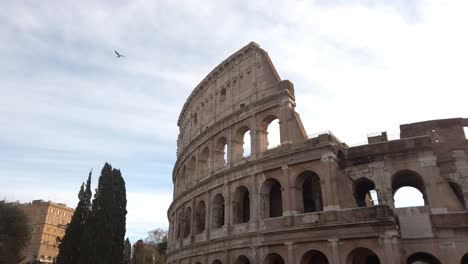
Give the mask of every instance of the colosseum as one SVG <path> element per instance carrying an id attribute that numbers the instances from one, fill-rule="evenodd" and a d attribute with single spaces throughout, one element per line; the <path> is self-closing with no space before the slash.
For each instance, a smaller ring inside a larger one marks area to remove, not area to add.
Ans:
<path id="1" fill-rule="evenodd" d="M 223 61 L 195 88 L 185 103 L 178 120 L 177 160 L 173 169 L 174 197 L 168 212 L 169 232 L 167 264 L 240 264 L 253 263 L 276 264 L 287 263 L 386 264 L 409 263 L 468 264 L 468 141 L 465 134 L 468 118 L 458 118 L 428 121 L 401 125 L 399 139 L 389 140 L 386 133 L 368 137 L 368 144 L 350 147 L 328 132 L 309 137 L 295 108 L 294 84 L 287 80 L 281 80 L 267 53 L 252 42 Z M 420 192 L 423 202 L 420 206 L 398 207 L 395 202 L 395 194 L 401 187 L 412 187 Z M 279 145 L 269 144 L 269 128 L 273 121 L 279 124 Z"/>

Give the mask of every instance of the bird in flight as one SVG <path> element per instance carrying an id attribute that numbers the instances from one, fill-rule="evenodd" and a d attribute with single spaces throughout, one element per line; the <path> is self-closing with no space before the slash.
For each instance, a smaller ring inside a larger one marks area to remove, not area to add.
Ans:
<path id="1" fill-rule="evenodd" d="M 124 57 L 126 56 L 122 55 L 118 52 L 114 50 L 114 51 L 117 56 L 116 58 Z"/>

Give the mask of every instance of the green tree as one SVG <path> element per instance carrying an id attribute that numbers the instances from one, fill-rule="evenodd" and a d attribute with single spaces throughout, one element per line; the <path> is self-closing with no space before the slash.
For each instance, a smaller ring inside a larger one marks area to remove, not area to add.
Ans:
<path id="1" fill-rule="evenodd" d="M 123 264 L 131 264 L 131 244 L 128 238 L 125 240 L 124 251 L 124 259 Z"/>
<path id="2" fill-rule="evenodd" d="M 125 181 L 122 177 L 120 170 L 114 169 L 106 162 L 99 178 L 98 187 L 95 192 L 91 211 L 85 223 L 85 228 L 81 243 L 83 251 L 79 259 L 79 264 L 119 264 L 123 263 L 124 257 L 124 244 L 126 217 L 127 212 L 126 207 L 127 202 L 126 197 Z"/>
<path id="3" fill-rule="evenodd" d="M 21 251 L 27 244 L 30 238 L 30 230 L 27 223 L 27 217 L 16 204 L 11 203 L 7 203 L 4 201 L 0 201 L 0 263 L 19 263 L 21 260 Z"/>
<path id="4" fill-rule="evenodd" d="M 86 187 L 82 184 L 78 195 L 79 201 L 71 220 L 59 245 L 59 253 L 56 260 L 56 264 L 77 264 L 79 257 L 81 249 L 81 241 L 83 233 L 86 220 L 91 210 L 91 199 L 92 195 L 91 190 L 91 178 L 92 172 L 90 172 L 86 183 Z"/>

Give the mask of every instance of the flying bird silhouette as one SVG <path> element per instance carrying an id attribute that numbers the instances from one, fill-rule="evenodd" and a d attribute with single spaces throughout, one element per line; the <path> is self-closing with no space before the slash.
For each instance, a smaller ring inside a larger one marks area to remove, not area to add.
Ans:
<path id="1" fill-rule="evenodd" d="M 126 56 L 122 55 L 118 52 L 114 50 L 114 51 L 117 56 L 116 58 L 124 57 Z"/>

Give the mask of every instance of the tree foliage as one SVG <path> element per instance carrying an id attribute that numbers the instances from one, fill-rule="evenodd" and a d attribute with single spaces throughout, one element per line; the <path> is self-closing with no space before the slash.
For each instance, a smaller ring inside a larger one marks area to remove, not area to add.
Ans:
<path id="1" fill-rule="evenodd" d="M 91 190 L 91 176 L 92 172 L 90 172 L 86 183 L 86 187 L 82 184 L 78 195 L 79 201 L 74 213 L 62 239 L 59 245 L 59 252 L 56 263 L 59 264 L 74 264 L 78 263 L 79 256 L 81 251 L 81 245 L 82 235 L 84 230 L 84 226 L 87 218 L 90 213 L 91 209 L 91 199 L 92 195 Z"/>
<path id="2" fill-rule="evenodd" d="M 19 263 L 21 256 L 21 252 L 28 242 L 31 234 L 27 222 L 27 217 L 16 204 L 11 203 L 7 203 L 4 201 L 0 201 L 0 263 Z"/>
<path id="3" fill-rule="evenodd" d="M 123 264 L 131 264 L 131 252 L 132 252 L 131 248 L 131 244 L 128 238 L 125 240 L 124 249 L 124 259 Z"/>
<path id="4" fill-rule="evenodd" d="M 145 244 L 146 244 L 156 249 L 161 256 L 165 256 L 166 255 L 167 245 L 167 241 L 168 231 L 160 228 L 155 229 L 148 232 L 148 236 L 145 240 Z"/>
<path id="5" fill-rule="evenodd" d="M 122 177 L 120 170 L 114 169 L 106 162 L 101 173 L 93 201 L 91 212 L 86 221 L 83 235 L 81 239 L 82 250 L 79 260 L 79 264 L 119 264 L 123 263 L 124 257 L 124 245 L 126 216 L 127 212 L 126 207 L 127 202 L 126 197 L 125 181 Z"/>

